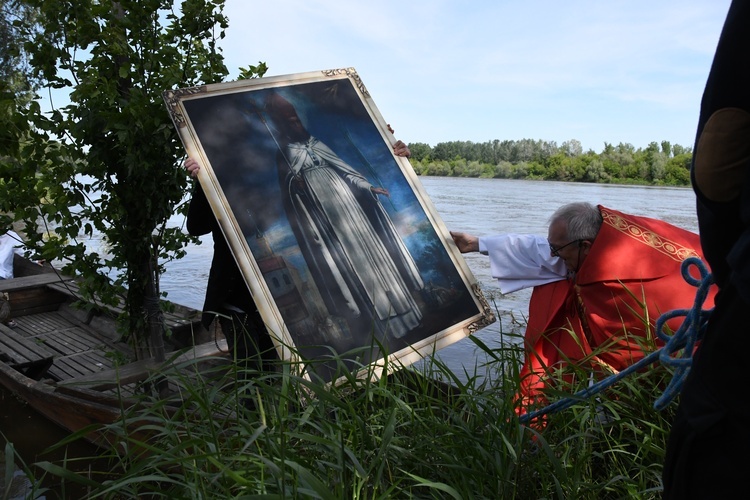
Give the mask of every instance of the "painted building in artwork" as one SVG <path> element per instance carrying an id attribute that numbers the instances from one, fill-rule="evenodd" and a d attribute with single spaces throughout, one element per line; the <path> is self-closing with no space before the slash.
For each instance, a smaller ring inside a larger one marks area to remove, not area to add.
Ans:
<path id="1" fill-rule="evenodd" d="M 252 245 L 257 263 L 286 326 L 293 336 L 297 345 L 337 345 L 339 341 L 351 337 L 350 331 L 339 321 L 330 318 L 321 296 L 316 287 L 308 281 L 303 281 L 298 270 L 289 264 L 285 258 L 275 253 L 266 239 L 260 234 L 256 234 Z"/>

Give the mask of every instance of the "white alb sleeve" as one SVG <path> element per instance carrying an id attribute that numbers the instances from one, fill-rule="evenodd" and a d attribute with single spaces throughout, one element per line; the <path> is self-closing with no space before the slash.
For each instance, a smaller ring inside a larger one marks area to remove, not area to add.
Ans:
<path id="1" fill-rule="evenodd" d="M 503 234 L 499 235 L 479 238 L 479 248 L 480 252 L 489 256 L 492 276 L 498 280 L 501 292 L 505 294 L 526 288 L 561 280 L 566 278 L 567 270 L 564 261 L 558 257 L 551 256 L 548 242 L 545 237 L 534 235 Z"/>

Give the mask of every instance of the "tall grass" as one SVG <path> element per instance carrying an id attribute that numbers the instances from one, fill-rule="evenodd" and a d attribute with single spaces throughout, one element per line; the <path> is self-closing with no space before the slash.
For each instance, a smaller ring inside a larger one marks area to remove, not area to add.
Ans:
<path id="1" fill-rule="evenodd" d="M 81 474 L 71 463 L 38 463 L 35 469 L 62 479 L 63 483 L 85 488 L 90 498 L 311 498 L 334 499 L 433 498 L 538 499 L 659 498 L 661 489 L 660 476 L 672 409 L 659 413 L 651 407 L 670 373 L 659 367 L 637 374 L 594 399 L 582 401 L 567 410 L 548 416 L 543 430 L 521 426 L 512 407 L 523 352 L 512 343 L 495 350 L 474 339 L 490 360 L 495 376 L 459 378 L 436 358 L 416 369 L 404 369 L 375 381 L 350 377 L 336 388 L 298 377 L 290 365 L 281 365 L 277 373 L 243 373 L 234 366 L 218 364 L 202 377 L 186 376 L 186 369 L 167 375 L 180 392 L 170 401 L 152 401 L 147 410 L 125 416 L 124 421 L 109 427 L 121 442 L 106 455 L 108 466 Z M 561 377 L 551 398 L 566 397 L 584 386 L 567 386 Z M 139 441 L 133 438 L 133 428 L 149 433 L 150 439 Z M 450 381 L 450 388 L 434 380 Z M 576 379 L 586 381 L 585 372 Z"/>

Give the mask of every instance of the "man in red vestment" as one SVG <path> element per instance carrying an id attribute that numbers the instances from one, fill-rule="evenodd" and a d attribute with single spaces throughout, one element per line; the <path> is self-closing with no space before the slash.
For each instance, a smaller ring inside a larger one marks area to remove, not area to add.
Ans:
<path id="1" fill-rule="evenodd" d="M 551 218 L 546 244 L 517 244 L 518 236 L 510 246 L 504 236 L 480 238 L 462 233 L 451 233 L 461 252 L 480 251 L 489 255 L 494 277 L 500 279 L 503 293 L 503 280 L 511 276 L 516 280 L 523 280 L 524 272 L 535 285 L 529 305 L 529 317 L 525 337 L 526 357 L 522 368 L 519 394 L 520 412 L 524 413 L 528 406 L 544 403 L 543 391 L 547 374 L 572 362 L 590 371 L 610 373 L 620 371 L 640 360 L 660 344 L 653 327 L 660 314 L 676 309 L 686 309 L 692 307 L 697 289 L 685 281 L 681 273 L 682 260 L 691 256 L 703 257 L 698 235 L 655 219 L 625 214 L 611 209 L 586 203 L 572 203 L 559 208 Z M 511 255 L 520 248 L 532 253 L 543 247 L 548 255 L 524 256 L 527 264 L 519 263 L 518 255 Z M 680 317 L 666 323 L 673 332 L 680 326 Z M 714 304 L 712 294 L 704 306 L 710 308 Z"/>

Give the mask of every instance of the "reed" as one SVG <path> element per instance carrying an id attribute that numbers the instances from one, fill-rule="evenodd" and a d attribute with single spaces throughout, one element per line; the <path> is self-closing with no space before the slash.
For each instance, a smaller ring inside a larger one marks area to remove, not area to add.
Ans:
<path id="1" fill-rule="evenodd" d="M 219 364 L 200 377 L 187 374 L 199 370 L 186 364 L 181 371 L 166 375 L 179 390 L 171 401 L 155 401 L 145 410 L 129 415 L 112 429 L 119 433 L 119 442 L 104 459 L 108 466 L 80 473 L 69 463 L 37 463 L 35 470 L 61 478 L 64 483 L 85 488 L 90 498 L 312 498 L 337 499 L 426 498 L 580 498 L 659 498 L 664 453 L 673 407 L 660 414 L 651 407 L 671 374 L 660 366 L 637 374 L 594 398 L 547 417 L 543 430 L 518 424 L 513 403 L 522 355 L 517 339 L 505 335 L 506 344 L 492 349 L 477 339 L 472 340 L 489 357 L 493 376 L 487 378 L 470 372 L 459 378 L 437 359 L 375 381 L 349 376 L 337 387 L 300 378 L 288 363 L 271 373 L 245 373 L 234 365 Z M 587 383 L 588 374 L 580 372 L 574 385 L 561 375 L 549 397 L 567 397 Z M 135 427 L 151 436 L 148 440 L 135 441 L 125 429 Z M 350 373 L 339 358 L 340 374 Z"/>

